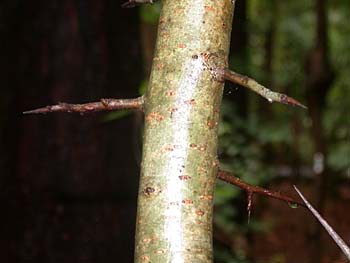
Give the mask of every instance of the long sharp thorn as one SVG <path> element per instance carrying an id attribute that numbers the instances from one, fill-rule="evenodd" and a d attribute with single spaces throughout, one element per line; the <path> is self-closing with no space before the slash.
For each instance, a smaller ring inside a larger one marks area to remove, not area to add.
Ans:
<path id="1" fill-rule="evenodd" d="M 343 240 L 333 229 L 327 222 L 318 212 L 307 200 L 300 191 L 294 184 L 293 186 L 295 190 L 301 198 L 307 207 L 329 234 L 333 239 L 338 246 L 342 251 L 348 260 L 350 261 L 350 249 L 346 243 Z"/>
<path id="2" fill-rule="evenodd" d="M 250 222 L 251 213 L 252 207 L 252 200 L 253 192 L 249 191 L 247 193 L 247 205 L 248 221 L 248 225 Z"/>

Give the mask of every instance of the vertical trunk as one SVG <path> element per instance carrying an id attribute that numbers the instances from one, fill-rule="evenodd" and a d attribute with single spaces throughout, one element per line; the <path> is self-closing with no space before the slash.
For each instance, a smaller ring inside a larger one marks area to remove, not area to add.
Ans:
<path id="1" fill-rule="evenodd" d="M 325 10 L 326 0 L 316 0 L 315 3 L 316 17 L 317 21 L 315 43 L 314 47 L 310 52 L 306 62 L 306 98 L 308 105 L 312 122 L 311 131 L 311 136 L 314 146 L 314 173 L 316 177 L 316 196 L 317 208 L 322 213 L 324 212 L 327 189 L 328 176 L 326 156 L 327 152 L 325 141 L 323 125 L 323 109 L 325 105 L 326 96 L 330 88 L 334 77 L 332 69 L 329 62 L 328 51 L 328 34 L 326 8 Z M 313 231 L 312 242 L 313 246 L 312 255 L 313 262 L 320 262 L 322 257 L 321 225 L 316 224 Z"/>
<path id="2" fill-rule="evenodd" d="M 143 148 L 142 168 L 140 180 L 136 232 L 135 262 L 212 262 L 212 224 L 213 196 L 217 166 L 217 126 L 223 87 L 223 83 L 213 78 L 209 68 L 217 66 L 224 67 L 228 54 L 233 13 L 234 1 L 226 0 L 214 2 L 207 0 L 164 0 L 159 23 L 157 42 L 150 82 L 150 87 L 145 99 L 145 130 Z"/>
<path id="3" fill-rule="evenodd" d="M 247 12 L 249 1 L 247 0 L 241 0 L 236 2 L 235 7 L 235 15 L 233 23 L 235 25 L 232 29 L 231 43 L 230 50 L 230 68 L 234 69 L 239 68 L 239 71 L 243 74 L 249 75 L 248 62 L 248 31 L 247 29 L 248 25 Z M 227 99 L 233 102 L 237 107 L 238 112 L 241 117 L 244 118 L 247 116 L 248 104 L 248 93 L 247 89 L 243 88 L 236 84 L 230 82 L 225 84 L 230 91 L 234 91 L 232 95 L 227 97 Z"/>

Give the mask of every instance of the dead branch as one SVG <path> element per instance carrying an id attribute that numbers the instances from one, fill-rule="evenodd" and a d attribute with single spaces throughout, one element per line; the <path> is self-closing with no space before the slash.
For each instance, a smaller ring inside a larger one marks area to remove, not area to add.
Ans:
<path id="1" fill-rule="evenodd" d="M 41 114 L 55 112 L 70 112 L 87 113 L 101 111 L 108 111 L 124 109 L 135 109 L 142 110 L 144 102 L 144 97 L 142 96 L 137 98 L 131 99 L 102 99 L 98 102 L 94 102 L 83 104 L 74 104 L 60 103 L 56 105 L 48 106 L 41 108 L 33 110 L 23 112 L 23 114 Z"/>
<path id="2" fill-rule="evenodd" d="M 220 73 L 223 75 L 223 78 L 234 83 L 238 84 L 242 86 L 250 89 L 265 98 L 271 103 L 275 101 L 281 103 L 289 105 L 303 107 L 301 108 L 307 109 L 307 107 L 298 101 L 284 94 L 278 93 L 279 92 L 274 92 L 260 84 L 256 81 L 253 79 L 235 72 L 228 69 L 224 69 L 226 70 L 218 70 L 217 74 Z"/>

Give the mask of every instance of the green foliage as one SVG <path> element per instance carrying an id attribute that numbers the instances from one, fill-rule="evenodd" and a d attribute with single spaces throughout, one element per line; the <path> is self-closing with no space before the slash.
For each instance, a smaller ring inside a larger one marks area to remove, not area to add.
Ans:
<path id="1" fill-rule="evenodd" d="M 127 110 L 117 110 L 119 111 L 114 111 L 106 114 L 101 118 L 101 122 L 106 122 L 115 121 L 127 116 L 131 114 L 131 111 Z"/>
<path id="2" fill-rule="evenodd" d="M 280 164 L 292 167 L 295 160 L 301 165 L 312 169 L 314 148 L 310 134 L 311 120 L 307 112 L 277 104 L 268 107 L 268 112 L 262 111 L 260 105 L 264 102 L 254 94 L 249 94 L 247 112 L 246 117 L 240 116 L 235 105 L 225 100 L 222 106 L 222 121 L 219 128 L 219 136 L 220 148 L 219 157 L 222 169 L 230 171 L 236 176 L 249 183 L 256 185 L 268 185 L 272 179 L 278 177 L 277 169 Z M 237 71 L 242 71 L 237 65 L 241 66 L 243 70 L 263 84 L 262 80 L 267 79 L 265 66 L 267 33 L 275 22 L 275 30 L 272 63 L 272 85 L 271 89 L 285 93 L 303 102 L 305 91 L 305 55 L 314 46 L 315 30 L 315 10 L 313 1 L 292 1 L 286 2 L 275 0 L 262 1 L 256 0 L 250 0 L 248 5 L 249 35 L 249 47 L 247 47 L 250 61 L 241 62 L 236 58 L 230 58 L 230 64 L 234 64 Z M 347 1 L 338 0 L 329 2 L 329 37 L 330 57 L 336 77 L 328 94 L 326 104 L 323 109 L 324 113 L 323 124 L 324 124 L 328 154 L 327 162 L 333 176 L 350 178 L 350 76 L 349 72 L 350 64 L 350 42 L 347 38 L 350 34 L 350 25 L 347 21 L 350 14 Z M 247 224 L 246 209 L 242 205 L 245 201 L 246 197 L 245 193 L 231 186 L 218 182 L 215 199 L 216 209 L 215 224 L 230 236 L 234 237 L 246 233 L 271 231 L 274 222 L 262 222 L 253 216 L 249 225 Z M 219 247 L 216 256 L 219 262 L 248 262 L 243 251 L 237 254 Z M 285 255 L 279 254 L 271 257 L 269 262 L 285 262 Z M 235 96 L 235 91 L 230 92 L 230 96 Z"/>
<path id="3" fill-rule="evenodd" d="M 144 4 L 140 6 L 140 16 L 143 21 L 147 23 L 153 24 L 157 24 L 159 18 L 160 12 L 160 3 L 158 2 L 159 3 L 149 4 Z"/>

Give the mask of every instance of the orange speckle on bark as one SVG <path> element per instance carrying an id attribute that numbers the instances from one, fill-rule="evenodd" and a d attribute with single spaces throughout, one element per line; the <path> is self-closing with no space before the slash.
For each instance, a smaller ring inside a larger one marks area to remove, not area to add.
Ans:
<path id="1" fill-rule="evenodd" d="M 166 250 L 164 249 L 159 249 L 161 250 L 157 250 L 153 253 L 158 254 L 164 254 Z"/>
<path id="2" fill-rule="evenodd" d="M 173 96 L 177 93 L 174 92 L 176 91 L 171 90 L 167 91 L 165 95 L 168 96 Z"/>
<path id="3" fill-rule="evenodd" d="M 94 107 L 92 106 L 85 106 L 84 109 L 88 111 L 93 111 L 94 109 Z"/>
<path id="4" fill-rule="evenodd" d="M 147 116 L 146 117 L 146 121 L 157 120 L 155 121 L 160 121 L 164 120 L 164 116 L 162 115 L 158 112 L 152 112 Z"/>
<path id="5" fill-rule="evenodd" d="M 163 149 L 163 151 L 167 152 L 175 150 L 173 149 L 175 148 L 171 145 L 166 145 Z"/>
<path id="6" fill-rule="evenodd" d="M 192 148 L 197 148 L 197 144 L 191 143 L 190 146 Z"/>
<path id="7" fill-rule="evenodd" d="M 211 195 L 201 195 L 200 198 L 202 200 L 212 200 L 213 198 L 213 196 Z"/>
<path id="8" fill-rule="evenodd" d="M 186 204 L 193 204 L 193 201 L 188 199 L 185 199 L 181 201 L 183 202 L 181 203 Z"/>
<path id="9" fill-rule="evenodd" d="M 202 220 L 197 219 L 194 221 L 198 224 L 202 224 Z"/>
<path id="10" fill-rule="evenodd" d="M 152 238 L 145 238 L 147 239 L 143 239 L 143 241 L 144 243 L 148 243 L 152 241 Z"/>
<path id="11" fill-rule="evenodd" d="M 165 39 L 169 38 L 170 35 L 167 33 L 164 33 L 160 34 L 161 39 L 162 38 L 166 38 Z"/>
<path id="12" fill-rule="evenodd" d="M 141 257 L 142 261 L 149 261 L 150 259 L 150 257 L 148 256 L 143 256 Z"/>
<path id="13" fill-rule="evenodd" d="M 197 169 L 199 173 L 205 173 L 207 170 L 205 168 L 201 167 L 200 167 Z"/>
<path id="14" fill-rule="evenodd" d="M 208 53 L 200 53 L 200 54 L 206 63 L 209 59 L 210 57 L 210 54 Z"/>
<path id="15" fill-rule="evenodd" d="M 177 108 L 169 108 L 168 111 L 173 113 L 174 112 L 175 112 L 179 109 Z"/>
<path id="16" fill-rule="evenodd" d="M 191 176 L 187 175 L 180 175 L 179 178 L 181 180 L 185 180 L 183 181 L 191 179 Z"/>
<path id="17" fill-rule="evenodd" d="M 219 166 L 219 162 L 220 161 L 217 160 L 213 161 L 213 165 L 214 167 L 218 167 Z"/>
<path id="18" fill-rule="evenodd" d="M 164 64 L 160 63 L 156 65 L 156 67 L 159 71 L 160 70 L 164 68 Z"/>
<path id="19" fill-rule="evenodd" d="M 210 129 L 214 128 L 218 123 L 213 121 L 209 121 L 208 120 L 207 125 L 209 128 Z"/>
<path id="20" fill-rule="evenodd" d="M 204 146 L 202 146 L 200 147 L 199 148 L 200 151 L 205 151 L 206 149 L 206 147 Z"/>
<path id="21" fill-rule="evenodd" d="M 214 7 L 212 6 L 204 6 L 204 9 L 207 11 L 213 11 L 214 9 Z"/>
<path id="22" fill-rule="evenodd" d="M 200 210 L 196 210 L 195 213 L 199 216 L 203 216 L 204 215 L 204 211 Z"/>
<path id="23" fill-rule="evenodd" d="M 195 104 L 196 106 L 196 102 L 195 99 L 189 99 L 191 100 L 187 100 L 186 99 L 185 104 L 194 106 Z"/>
<path id="24" fill-rule="evenodd" d="M 187 46 L 184 44 L 180 44 L 179 43 L 178 48 L 185 48 Z"/>

